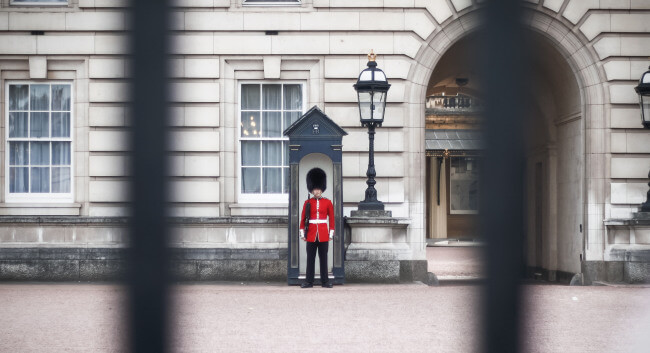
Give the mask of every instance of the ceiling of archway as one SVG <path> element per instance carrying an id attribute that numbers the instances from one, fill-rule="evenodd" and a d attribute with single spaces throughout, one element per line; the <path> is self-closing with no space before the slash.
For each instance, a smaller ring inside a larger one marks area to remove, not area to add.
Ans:
<path id="1" fill-rule="evenodd" d="M 531 103 L 537 106 L 530 111 L 540 112 L 544 119 L 549 122 L 557 121 L 580 112 L 581 103 L 580 92 L 576 79 L 567 61 L 553 45 L 549 40 L 531 30 L 530 35 L 531 46 L 533 53 L 528 74 L 521 79 L 527 80 L 528 94 L 531 99 Z M 427 90 L 427 96 L 434 95 L 456 95 L 459 91 L 459 86 L 456 82 L 458 78 L 468 79 L 467 84 L 460 87 L 460 93 L 480 98 L 480 59 L 475 48 L 479 48 L 478 35 L 470 34 L 457 42 L 447 50 L 437 64 L 430 78 Z"/>

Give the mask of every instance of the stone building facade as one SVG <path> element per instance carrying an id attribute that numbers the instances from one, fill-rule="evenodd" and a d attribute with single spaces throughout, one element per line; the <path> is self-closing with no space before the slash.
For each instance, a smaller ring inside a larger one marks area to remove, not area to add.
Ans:
<path id="1" fill-rule="evenodd" d="M 447 120 L 447 125 L 429 126 L 426 112 L 427 96 L 457 95 L 479 98 L 474 70 L 467 51 L 480 28 L 480 0 L 300 0 L 279 2 L 258 0 L 173 0 L 172 14 L 170 187 L 172 191 L 170 203 L 177 274 L 186 279 L 286 279 L 287 217 L 287 142 L 280 132 L 315 104 L 348 133 L 343 140 L 343 203 L 346 216 L 364 196 L 368 138 L 359 121 L 354 84 L 371 48 L 391 83 L 385 121 L 375 140 L 379 198 L 394 215 L 379 240 L 348 236 L 348 240 L 373 243 L 375 258 L 366 258 L 370 267 L 349 267 L 351 278 L 363 279 L 369 268 L 388 265 L 387 276 L 368 280 L 393 281 L 421 278 L 427 238 L 452 238 L 446 223 L 455 213 L 432 201 L 454 189 L 435 185 L 468 169 L 467 157 L 437 165 L 427 149 L 428 129 L 463 130 L 468 125 Z M 123 0 L 0 0 L 0 102 L 2 109 L 0 156 L 0 279 L 113 279 L 121 267 L 122 249 L 127 245 L 129 124 L 138 117 L 128 116 L 128 2 Z M 645 0 L 525 0 L 524 22 L 540 53 L 534 65 L 538 90 L 529 93 L 535 103 L 527 149 L 527 266 L 551 279 L 567 279 L 582 273 L 586 281 L 647 281 L 650 261 L 650 225 L 630 219 L 645 196 L 650 159 L 650 132 L 642 128 L 634 85 L 650 63 L 650 3 Z"/>

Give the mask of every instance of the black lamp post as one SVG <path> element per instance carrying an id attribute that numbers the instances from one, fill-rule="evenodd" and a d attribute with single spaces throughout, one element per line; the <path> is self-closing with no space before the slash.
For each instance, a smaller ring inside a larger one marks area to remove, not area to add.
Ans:
<path id="1" fill-rule="evenodd" d="M 644 127 L 650 129 L 650 66 L 648 70 L 642 75 L 638 85 L 635 89 L 639 96 L 639 100 L 640 104 L 641 112 L 642 123 Z M 647 198 L 645 203 L 641 204 L 640 212 L 650 212 L 650 189 L 647 193 Z M 650 171 L 647 177 L 650 178 Z M 648 184 L 650 187 L 650 182 Z"/>
<path id="2" fill-rule="evenodd" d="M 357 82 L 353 87 L 357 91 L 361 125 L 368 127 L 369 143 L 369 160 L 368 169 L 366 174 L 368 178 L 367 183 L 368 186 L 365 192 L 365 199 L 359 203 L 358 209 L 361 211 L 384 211 L 384 205 L 381 201 L 377 200 L 377 192 L 374 186 L 376 183 L 375 179 L 376 174 L 374 162 L 374 142 L 375 128 L 381 126 L 383 122 L 386 104 L 386 96 L 390 86 L 383 71 L 377 68 L 376 56 L 372 51 L 368 56 L 369 60 L 367 64 L 368 68 L 363 70 L 360 74 Z"/>

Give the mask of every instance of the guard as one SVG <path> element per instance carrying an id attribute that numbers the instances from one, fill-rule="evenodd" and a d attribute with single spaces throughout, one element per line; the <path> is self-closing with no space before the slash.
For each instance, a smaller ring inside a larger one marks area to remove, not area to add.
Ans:
<path id="1" fill-rule="evenodd" d="M 326 190 L 326 174 L 321 168 L 313 168 L 307 174 L 306 178 L 308 191 L 315 197 L 306 199 L 302 210 L 299 234 L 301 239 L 307 242 L 307 258 L 306 279 L 300 288 L 309 288 L 313 287 L 315 272 L 315 259 L 317 251 L 320 263 L 321 281 L 322 288 L 332 288 L 333 283 L 329 281 L 328 270 L 328 261 L 327 257 L 329 245 L 329 241 L 334 238 L 335 230 L 335 223 L 334 208 L 332 203 L 329 199 L 322 197 L 322 193 Z"/>

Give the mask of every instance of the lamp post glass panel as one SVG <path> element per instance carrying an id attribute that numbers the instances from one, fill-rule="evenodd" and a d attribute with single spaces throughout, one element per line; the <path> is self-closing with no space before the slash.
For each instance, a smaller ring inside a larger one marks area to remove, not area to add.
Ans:
<path id="1" fill-rule="evenodd" d="M 642 123 L 644 127 L 650 129 L 650 66 L 648 70 L 642 75 L 638 85 L 635 89 L 639 96 L 640 107 L 641 113 Z M 647 198 L 645 202 L 641 206 L 640 212 L 650 212 L 650 189 L 647 193 Z M 650 178 L 650 171 L 647 177 Z M 648 184 L 650 188 L 650 181 Z"/>
<path id="2" fill-rule="evenodd" d="M 368 68 L 363 70 L 360 74 L 357 82 L 353 87 L 357 91 L 361 125 L 368 127 L 369 143 L 369 160 L 368 169 L 366 174 L 368 178 L 367 183 L 368 186 L 365 193 L 365 199 L 359 203 L 358 210 L 384 210 L 384 206 L 382 202 L 377 200 L 377 193 L 374 187 L 376 183 L 375 178 L 376 174 L 374 162 L 374 142 L 375 128 L 382 125 L 384 119 L 387 91 L 391 88 L 383 71 L 377 68 L 376 55 L 371 52 L 368 56 L 369 60 L 367 64 Z"/>

